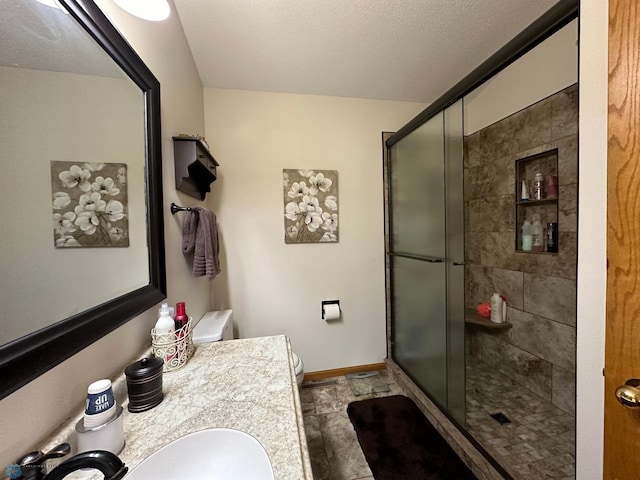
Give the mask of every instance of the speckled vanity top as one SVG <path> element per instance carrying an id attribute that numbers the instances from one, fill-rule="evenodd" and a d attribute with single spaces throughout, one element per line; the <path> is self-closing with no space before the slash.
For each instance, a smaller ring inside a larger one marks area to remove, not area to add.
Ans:
<path id="1" fill-rule="evenodd" d="M 263 446 L 272 464 L 275 480 L 299 480 L 312 478 L 299 398 L 294 370 L 291 364 L 290 347 L 287 337 L 277 336 L 235 340 L 196 346 L 193 356 L 182 369 L 163 374 L 164 401 L 147 412 L 129 413 L 124 400 L 124 425 L 125 447 L 119 456 L 130 470 L 151 454 L 173 440 L 192 432 L 208 428 L 223 427 L 241 430 L 255 437 Z M 101 479 L 102 475 L 94 470 L 74 473 L 66 478 L 75 479 Z M 62 441 L 73 429 L 74 422 L 66 434 L 61 432 L 50 444 Z"/>

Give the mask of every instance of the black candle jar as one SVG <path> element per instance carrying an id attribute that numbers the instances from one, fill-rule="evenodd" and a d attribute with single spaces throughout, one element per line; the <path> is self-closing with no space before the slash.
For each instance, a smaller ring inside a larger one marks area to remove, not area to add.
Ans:
<path id="1" fill-rule="evenodd" d="M 161 358 L 144 358 L 133 363 L 125 369 L 129 401 L 128 410 L 133 413 L 139 413 L 153 408 L 163 401 L 162 383 L 163 361 Z"/>

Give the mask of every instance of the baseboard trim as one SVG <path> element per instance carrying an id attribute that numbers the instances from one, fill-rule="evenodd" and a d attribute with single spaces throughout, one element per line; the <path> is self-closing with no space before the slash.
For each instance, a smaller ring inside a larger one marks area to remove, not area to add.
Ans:
<path id="1" fill-rule="evenodd" d="M 370 371 L 380 371 L 386 369 L 386 363 L 383 362 L 379 363 L 349 367 L 305 373 L 303 382 L 311 382 L 344 375 L 352 373 L 360 373 Z"/>

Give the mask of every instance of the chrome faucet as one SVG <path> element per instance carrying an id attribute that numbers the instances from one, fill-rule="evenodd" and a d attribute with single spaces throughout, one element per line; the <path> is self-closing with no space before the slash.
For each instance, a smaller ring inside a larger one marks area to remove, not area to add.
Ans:
<path id="1" fill-rule="evenodd" d="M 93 468 L 99 470 L 104 476 L 104 480 L 118 480 L 124 477 L 128 469 L 122 461 L 114 454 L 108 451 L 96 450 L 94 451 L 89 451 L 78 454 L 60 464 L 45 476 L 43 480 L 61 480 L 72 472 L 82 469 Z"/>

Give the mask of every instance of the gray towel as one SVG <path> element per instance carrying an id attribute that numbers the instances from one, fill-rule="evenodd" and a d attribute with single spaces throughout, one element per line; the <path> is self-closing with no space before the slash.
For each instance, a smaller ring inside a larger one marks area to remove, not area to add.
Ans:
<path id="1" fill-rule="evenodd" d="M 184 254 L 187 254 L 193 252 L 195 246 L 197 223 L 198 225 L 198 214 L 195 210 L 191 210 L 186 213 L 183 224 L 182 231 L 182 249 Z"/>
<path id="2" fill-rule="evenodd" d="M 194 207 L 194 211 L 190 211 L 183 225 L 183 253 L 187 254 L 193 252 L 193 274 L 195 277 L 206 276 L 210 280 L 220 273 L 219 250 L 217 226 L 215 214 L 211 211 L 201 207 Z"/>

